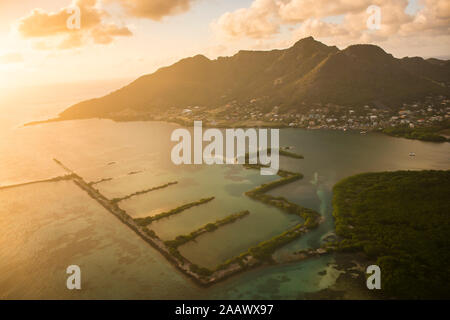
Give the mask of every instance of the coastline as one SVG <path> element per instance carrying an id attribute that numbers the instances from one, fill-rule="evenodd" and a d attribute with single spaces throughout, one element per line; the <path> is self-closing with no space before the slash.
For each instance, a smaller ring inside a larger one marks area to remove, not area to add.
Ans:
<path id="1" fill-rule="evenodd" d="M 287 129 L 320 130 L 362 133 L 360 134 L 373 133 L 378 133 L 387 136 L 431 143 L 441 143 L 450 142 L 450 138 L 446 137 L 443 135 L 436 135 L 434 139 L 415 137 L 410 135 L 396 134 L 389 133 L 388 128 L 380 129 L 364 129 L 364 131 L 357 129 L 352 129 L 344 130 L 337 128 L 308 127 L 300 126 L 292 126 L 282 123 L 276 123 L 264 121 L 220 121 L 222 122 L 212 123 L 205 122 L 201 125 L 205 128 L 213 128 L 224 129 L 229 128 L 233 129 L 240 128 L 244 129 L 249 128 L 280 129 Z M 66 119 L 58 117 L 56 118 L 51 118 L 46 120 L 32 121 L 21 125 L 24 127 L 44 124 L 58 122 L 93 119 L 108 120 L 116 122 L 133 122 L 137 121 L 152 122 L 161 122 L 171 124 L 175 124 L 189 128 L 193 127 L 193 121 L 188 121 L 180 119 L 156 119 L 152 117 L 102 117 L 74 118 Z"/>
<path id="2" fill-rule="evenodd" d="M 365 266 L 375 263 L 360 253 L 350 253 L 336 252 L 332 254 L 335 261 L 331 265 L 340 272 L 334 284 L 327 288 L 311 293 L 305 293 L 305 298 L 315 300 L 379 300 L 388 299 L 381 290 L 368 290 L 366 286 L 366 277 L 364 265 Z"/>
<path id="3" fill-rule="evenodd" d="M 346 284 L 349 280 L 351 283 L 351 281 L 355 282 L 352 276 L 353 275 L 346 274 L 348 275 L 341 275 L 338 282 L 334 285 L 329 287 L 335 291 L 343 291 L 338 288 L 345 288 L 345 286 L 344 281 Z M 254 266 L 256 267 L 252 268 L 252 274 L 255 269 L 261 268 L 259 267 L 265 268 L 271 265 L 270 263 L 266 263 L 259 266 Z M 347 292 L 343 297 L 344 299 L 354 297 L 354 296 L 349 297 L 349 292 Z M 227 279 L 229 277 L 233 276 L 233 274 L 236 274 L 241 271 L 237 271 L 236 273 L 231 274 L 228 276 L 224 276 L 223 279 Z M 297 261 L 292 261 L 295 265 L 296 262 L 300 262 L 299 266 L 302 266 L 301 261 L 303 260 L 299 259 Z M 357 137 L 359 141 L 363 141 L 364 144 L 364 137 Z M 343 137 L 341 141 L 345 141 L 346 137 L 342 134 L 338 134 Z M 285 262 L 281 263 L 275 264 L 279 266 L 286 264 Z M 331 255 L 335 253 L 331 253 L 327 255 L 327 257 L 331 257 Z M 328 294 L 335 294 L 336 296 L 336 292 L 332 292 Z M 206 285 L 198 284 L 201 286 L 205 286 Z M 92 123 L 94 124 L 97 122 L 93 121 Z M 110 123 L 111 125 L 115 125 L 111 122 Z M 364 280 L 364 278 L 357 278 L 360 279 Z M 293 133 L 296 130 L 292 130 Z M 330 133 L 331 136 L 334 133 Z M 379 137 L 383 137 L 380 134 Z M 319 269 L 315 272 L 320 271 Z M 159 251 L 158 247 L 156 249 Z M 172 263 L 176 263 L 176 261 Z M 246 276 L 244 273 L 244 277 Z M 147 240 L 144 241 L 148 242 Z M 189 276 L 186 277 L 190 278 Z M 394 140 L 396 139 L 391 139 Z M 400 139 L 403 140 L 405 139 Z M 238 279 L 240 278 L 239 276 Z"/>

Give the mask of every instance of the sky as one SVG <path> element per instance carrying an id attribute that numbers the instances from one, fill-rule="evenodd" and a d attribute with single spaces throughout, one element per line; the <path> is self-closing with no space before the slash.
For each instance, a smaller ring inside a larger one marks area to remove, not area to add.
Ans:
<path id="1" fill-rule="evenodd" d="M 184 57 L 203 54 L 211 59 L 235 54 L 239 50 L 263 50 L 287 48 L 302 38 L 311 36 L 329 45 L 336 45 L 342 49 L 355 43 L 369 43 L 378 45 L 396 57 L 413 56 L 450 58 L 450 1 L 446 0 L 0 0 L 0 88 L 6 89 L 57 83 L 91 82 L 118 79 L 133 79 L 173 63 Z"/>

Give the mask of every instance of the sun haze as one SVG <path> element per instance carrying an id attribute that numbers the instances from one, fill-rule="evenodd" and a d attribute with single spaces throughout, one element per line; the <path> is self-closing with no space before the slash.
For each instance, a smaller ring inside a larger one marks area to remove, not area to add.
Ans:
<path id="1" fill-rule="evenodd" d="M 42 84 L 67 83 L 122 78 L 134 78 L 175 62 L 184 57 L 202 54 L 211 59 L 221 56 L 231 55 L 242 49 L 262 49 L 287 48 L 301 38 L 313 36 L 319 41 L 342 48 L 355 43 L 368 43 L 377 44 L 398 58 L 407 55 L 446 58 L 450 48 L 450 3 L 445 0 L 361 0 L 357 1 L 341 0 L 337 1 L 285 0 L 220 0 L 212 1 L 190 0 L 75 0 L 71 1 L 49 0 L 21 0 L 0 2 L 0 87 L 12 88 Z M 380 8 L 380 27 L 376 30 L 367 30 L 368 8 L 374 5 Z"/>

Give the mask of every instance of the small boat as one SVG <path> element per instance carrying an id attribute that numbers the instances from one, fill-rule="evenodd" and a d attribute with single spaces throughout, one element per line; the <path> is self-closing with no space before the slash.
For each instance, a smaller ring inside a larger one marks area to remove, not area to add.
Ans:
<path id="1" fill-rule="evenodd" d="M 410 152 L 409 155 L 410 157 L 414 157 L 417 155 L 413 152 Z"/>
<path id="2" fill-rule="evenodd" d="M 364 135 L 368 132 L 365 131 L 361 131 L 360 134 Z"/>

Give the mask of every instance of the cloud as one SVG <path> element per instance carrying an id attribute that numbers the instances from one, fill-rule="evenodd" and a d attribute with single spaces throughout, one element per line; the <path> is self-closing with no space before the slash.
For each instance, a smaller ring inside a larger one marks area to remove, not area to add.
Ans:
<path id="1" fill-rule="evenodd" d="M 114 38 L 132 36 L 132 32 L 126 27 L 109 22 L 110 18 L 109 14 L 101 7 L 101 2 L 108 3 L 117 3 L 124 9 L 127 15 L 133 17 L 146 18 L 158 21 L 167 16 L 179 14 L 188 11 L 195 0 L 73 0 L 72 5 L 61 9 L 55 12 L 49 12 L 39 9 L 34 9 L 28 16 L 21 18 L 18 22 L 17 29 L 20 35 L 27 39 L 41 39 L 34 43 L 33 47 L 38 50 L 65 49 L 70 49 L 82 47 L 90 43 L 101 44 L 108 44 L 114 41 Z M 70 28 L 69 25 L 74 26 L 77 21 L 79 21 L 79 28 Z M 77 12 L 76 8 L 79 8 L 79 19 L 77 20 Z"/>
<path id="2" fill-rule="evenodd" d="M 178 14 L 183 13 L 189 10 L 192 3 L 197 0 L 107 0 L 107 2 L 115 2 L 120 4 L 126 10 L 128 14 L 133 16 L 143 18 L 147 18 L 158 21 L 165 17 Z"/>
<path id="3" fill-rule="evenodd" d="M 311 19 L 331 16 L 335 16 L 350 13 L 365 11 L 367 7 L 374 3 L 374 1 L 364 0 L 335 0 L 331 1 L 327 0 L 289 0 L 291 1 L 278 2 L 279 12 L 279 16 L 283 22 L 292 22 L 296 23 Z"/>
<path id="4" fill-rule="evenodd" d="M 95 43 L 104 44 L 108 44 L 112 42 L 114 37 L 119 36 L 131 36 L 132 34 L 130 30 L 128 28 L 124 27 L 119 27 L 113 24 L 108 24 L 110 25 L 102 25 L 102 26 L 98 28 L 94 28 L 91 33 Z"/>
<path id="5" fill-rule="evenodd" d="M 352 41 L 367 42 L 388 40 L 393 37 L 404 37 L 428 35 L 450 35 L 450 2 L 446 0 L 421 0 L 422 7 L 414 16 L 404 12 L 408 6 L 409 0 L 265 0 L 254 0 L 249 7 L 226 13 L 212 23 L 213 30 L 219 35 L 228 39 L 241 38 L 264 39 L 274 37 L 286 26 L 293 28 L 292 34 L 296 39 L 311 35 L 320 38 L 326 38 L 333 37 L 334 42 L 348 43 Z M 367 21 L 370 15 L 366 10 L 370 5 L 375 5 L 381 8 L 381 25 L 379 30 L 368 30 Z M 329 21 L 333 18 L 340 21 L 334 23 Z"/>
<path id="6" fill-rule="evenodd" d="M 363 42 L 384 41 L 395 35 L 399 35 L 403 25 L 410 23 L 414 18 L 404 12 L 407 5 L 408 0 L 379 0 L 373 2 L 378 3 L 381 10 L 381 24 L 379 30 L 369 30 L 367 26 L 367 22 L 370 15 L 367 11 L 367 7 L 363 6 L 363 10 L 355 8 L 354 10 L 343 15 L 343 19 L 338 23 L 326 22 L 320 17 L 305 20 L 294 32 L 295 37 L 313 36 L 320 38 L 333 37 L 336 43 L 355 42 Z"/>
<path id="7" fill-rule="evenodd" d="M 450 2 L 446 0 L 423 0 L 424 7 L 417 14 L 412 21 L 401 26 L 400 30 L 401 34 L 405 34 L 405 35 L 417 33 L 419 32 L 431 35 L 435 35 L 450 34 Z"/>
<path id="8" fill-rule="evenodd" d="M 9 53 L 0 56 L 0 64 L 10 64 L 19 63 L 24 61 L 23 56 L 19 53 Z"/>
<path id="9" fill-rule="evenodd" d="M 58 45 L 57 48 L 63 50 L 78 48 L 83 46 L 83 37 L 81 33 L 72 33 L 64 38 Z M 41 48 L 46 49 L 45 45 Z"/>
<path id="10" fill-rule="evenodd" d="M 222 36 L 229 38 L 237 38 L 248 37 L 258 39 L 269 37 L 279 32 L 280 24 L 278 13 L 278 4 L 273 0 L 254 0 L 250 7 L 239 9 L 233 12 L 228 12 L 222 15 L 218 20 L 213 22 L 212 25 L 213 29 Z"/>
<path id="11" fill-rule="evenodd" d="M 68 28 L 68 22 L 73 13 L 71 13 L 67 10 L 72 7 L 61 8 L 58 12 L 49 13 L 40 9 L 35 9 L 26 17 L 22 18 L 19 22 L 18 30 L 23 37 L 27 38 L 52 36 L 62 34 L 67 34 L 72 30 Z M 80 28 L 84 30 L 88 30 L 95 26 L 101 25 L 102 18 L 105 14 L 100 10 L 97 9 L 89 4 L 86 4 L 86 0 L 79 0 L 73 3 L 80 7 Z"/>
<path id="12" fill-rule="evenodd" d="M 81 47 L 92 42 L 98 44 L 108 44 L 112 42 L 115 37 L 124 36 L 131 36 L 132 32 L 126 27 L 121 27 L 106 21 L 109 16 L 106 12 L 96 6 L 97 0 L 75 0 L 71 6 L 63 8 L 56 12 L 47 12 L 40 9 L 35 9 L 27 16 L 19 20 L 17 30 L 26 39 L 38 38 L 42 40 L 34 45 L 35 48 L 44 50 L 53 49 L 69 49 Z M 76 25 L 79 20 L 79 26 Z M 79 16 L 76 15 L 79 11 Z"/>

